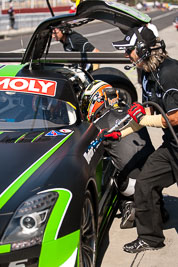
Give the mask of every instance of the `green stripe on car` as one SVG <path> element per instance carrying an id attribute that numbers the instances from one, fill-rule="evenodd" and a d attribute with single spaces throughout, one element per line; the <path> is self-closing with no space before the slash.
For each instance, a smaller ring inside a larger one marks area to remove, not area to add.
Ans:
<path id="1" fill-rule="evenodd" d="M 146 23 L 148 23 L 152 20 L 151 19 L 147 14 L 145 14 L 134 8 L 129 6 L 127 6 L 121 3 L 114 3 L 106 2 L 106 4 L 112 7 L 122 11 L 142 21 Z"/>
<path id="2" fill-rule="evenodd" d="M 0 210 L 13 195 L 28 179 L 36 170 L 41 167 L 41 165 L 45 163 L 55 152 L 63 143 L 67 141 L 67 140 L 73 133 L 72 131 L 70 134 L 65 137 L 58 143 L 48 151 L 41 157 L 35 162 L 26 170 L 18 177 L 16 178 L 12 184 L 11 183 L 7 189 L 6 187 L 6 190 L 0 194 Z"/>
<path id="3" fill-rule="evenodd" d="M 39 267 L 49 267 L 49 263 L 50 263 L 50 267 L 58 267 L 62 266 L 69 267 L 74 267 L 77 260 L 77 255 L 76 253 L 76 258 L 73 259 L 73 263 L 72 265 L 68 265 L 67 263 L 69 258 L 73 255 L 76 250 L 78 251 L 79 242 L 80 238 L 80 231 L 78 230 L 58 239 L 47 243 L 42 244 L 42 248 L 40 256 L 39 265 Z"/>
<path id="4" fill-rule="evenodd" d="M 44 133 L 43 131 L 42 133 L 41 133 L 34 138 L 31 142 L 32 143 L 36 140 L 40 138 Z"/>
<path id="5" fill-rule="evenodd" d="M 58 192 L 59 196 L 56 202 L 48 221 L 44 234 L 43 238 L 41 251 L 39 263 L 39 267 L 49 267 L 49 261 L 51 267 L 65 265 L 65 263 L 74 253 L 78 249 L 80 237 L 80 231 L 78 230 L 63 237 L 57 239 L 61 226 L 69 205 L 72 198 L 72 193 L 68 190 L 58 188 L 60 189 L 52 189 L 46 190 L 49 191 L 54 191 Z M 46 192 L 46 191 L 42 191 L 41 193 Z"/>
<path id="6" fill-rule="evenodd" d="M 10 252 L 11 245 L 9 244 L 5 244 L 7 245 L 0 245 L 0 255 L 2 253 L 6 253 Z"/>
<path id="7" fill-rule="evenodd" d="M 17 143 L 25 137 L 26 134 L 27 136 L 27 133 L 26 133 L 22 135 L 17 139 L 16 139 L 14 143 Z"/>
<path id="8" fill-rule="evenodd" d="M 6 76 L 11 77 L 15 77 L 17 74 L 25 65 L 20 64 L 18 65 L 8 65 L 4 67 L 1 69 L 0 70 L 0 75 L 1 77 Z"/>

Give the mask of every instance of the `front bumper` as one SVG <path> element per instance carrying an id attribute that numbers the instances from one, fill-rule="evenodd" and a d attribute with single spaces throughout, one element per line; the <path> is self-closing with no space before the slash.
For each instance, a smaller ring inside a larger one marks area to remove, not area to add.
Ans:
<path id="1" fill-rule="evenodd" d="M 16 267 L 14 266 L 21 267 L 60 267 L 58 266 L 65 267 L 74 267 L 76 266 L 80 236 L 80 231 L 78 230 L 65 236 L 50 242 L 43 242 L 42 245 L 34 246 L 29 248 L 23 249 L 16 251 L 1 253 L 3 250 L 3 246 L 0 246 L 0 267 Z"/>
<path id="2" fill-rule="evenodd" d="M 10 252 L 6 253 L 1 253 L 0 256 L 0 267 L 16 267 L 14 266 L 23 267 L 38 267 L 39 259 L 40 255 L 41 247 L 40 245 L 17 251 Z"/>

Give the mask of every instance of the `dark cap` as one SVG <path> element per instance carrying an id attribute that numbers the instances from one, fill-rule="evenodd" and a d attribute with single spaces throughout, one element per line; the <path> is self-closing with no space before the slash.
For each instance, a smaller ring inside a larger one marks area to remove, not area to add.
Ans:
<path id="1" fill-rule="evenodd" d="M 113 42 L 112 44 L 115 48 L 119 50 L 123 50 L 132 47 L 134 47 L 138 41 L 144 41 L 148 47 L 150 47 L 155 46 L 156 42 L 156 37 L 153 32 L 153 31 L 148 28 L 149 27 L 144 26 L 143 27 L 137 28 L 133 28 L 130 30 L 128 32 L 124 39 L 125 40 Z"/>

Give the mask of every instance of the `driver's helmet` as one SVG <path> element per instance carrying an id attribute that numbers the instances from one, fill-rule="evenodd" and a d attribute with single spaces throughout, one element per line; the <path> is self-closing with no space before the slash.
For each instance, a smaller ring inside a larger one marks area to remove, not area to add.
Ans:
<path id="1" fill-rule="evenodd" d="M 108 100 L 107 93 L 113 91 L 113 89 L 115 93 L 115 89 L 109 84 L 103 81 L 98 80 L 94 81 L 85 89 L 85 91 L 83 97 L 84 105 L 87 105 L 87 117 L 88 121 L 92 122 L 94 118 L 95 119 L 100 116 L 100 112 L 106 107 Z"/>

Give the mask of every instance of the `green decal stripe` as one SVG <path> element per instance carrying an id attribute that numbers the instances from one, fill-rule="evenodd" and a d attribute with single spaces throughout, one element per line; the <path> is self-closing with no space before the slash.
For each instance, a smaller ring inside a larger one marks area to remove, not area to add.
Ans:
<path id="1" fill-rule="evenodd" d="M 65 189 L 53 189 L 52 191 L 54 191 L 58 192 L 59 196 L 56 202 L 49 219 L 45 231 L 43 239 L 44 242 L 48 242 L 57 239 L 57 236 L 64 217 L 66 213 L 72 197 L 72 193 L 69 191 Z M 51 191 L 50 189 L 46 191 Z M 58 220 L 55 219 L 58 218 Z M 60 221 L 60 225 L 59 223 Z"/>
<path id="2" fill-rule="evenodd" d="M 0 130 L 0 134 L 3 134 L 2 130 L 1 132 Z"/>
<path id="3" fill-rule="evenodd" d="M 17 178 L 0 196 L 0 210 L 6 203 L 13 195 L 27 180 L 47 159 L 66 141 L 73 133 L 72 131 L 71 133 L 64 138 L 47 152 L 40 158 L 34 163 L 18 177 Z"/>
<path id="4" fill-rule="evenodd" d="M 9 253 L 10 251 L 11 245 L 9 244 L 5 245 L 1 245 L 0 248 L 0 254 L 5 253 Z"/>
<path id="5" fill-rule="evenodd" d="M 34 138 L 31 142 L 32 143 L 37 139 L 41 137 L 44 133 L 43 131 L 42 133 L 41 133 Z"/>
<path id="6" fill-rule="evenodd" d="M 105 213 L 105 217 L 102 223 L 102 225 L 100 231 L 101 232 L 102 232 L 105 225 L 107 221 L 108 217 L 110 213 L 113 208 L 114 205 L 116 201 L 118 196 L 116 195 L 113 200 L 111 205 L 107 213 L 106 215 Z"/>
<path id="7" fill-rule="evenodd" d="M 24 134 L 17 139 L 14 143 L 16 143 L 22 139 L 24 138 L 27 133 Z"/>
<path id="8" fill-rule="evenodd" d="M 65 264 L 66 262 L 72 255 L 76 249 L 78 250 L 79 243 L 80 237 L 80 231 L 78 230 L 54 241 L 46 243 L 43 244 L 42 247 L 39 260 L 39 267 L 49 267 L 49 263 L 50 261 L 50 266 L 54 266 L 59 267 L 64 264 L 68 267 L 72 266 L 68 264 Z"/>
<path id="9" fill-rule="evenodd" d="M 108 2 L 105 3 L 110 6 L 126 13 L 144 22 L 150 22 L 151 19 L 147 14 L 143 13 L 136 9 L 132 7 L 130 7 L 120 3 L 113 3 L 115 4 Z"/>
<path id="10" fill-rule="evenodd" d="M 50 189 L 49 191 L 54 191 L 58 192 L 59 196 L 56 202 L 48 221 L 43 238 L 39 264 L 39 267 L 48 267 L 49 261 L 52 266 L 59 266 L 67 261 L 78 247 L 80 238 L 80 231 L 78 230 L 65 236 L 61 238 L 57 239 L 58 234 L 72 197 L 72 193 L 65 189 Z M 47 191 L 43 191 L 42 193 Z"/>
<path id="11" fill-rule="evenodd" d="M 12 77 L 16 76 L 16 74 L 25 66 L 21 64 L 18 65 L 8 65 L 4 67 L 1 69 L 0 70 L 0 75 L 3 76 Z"/>

